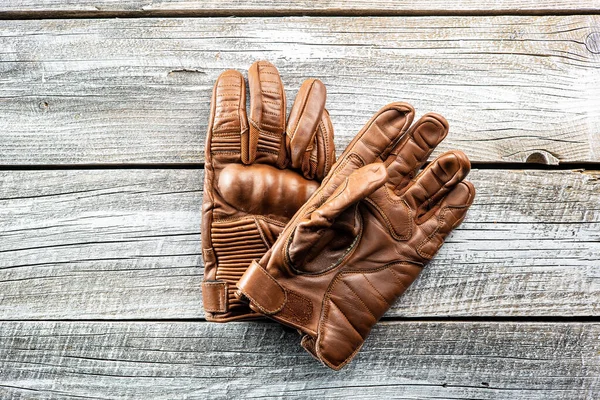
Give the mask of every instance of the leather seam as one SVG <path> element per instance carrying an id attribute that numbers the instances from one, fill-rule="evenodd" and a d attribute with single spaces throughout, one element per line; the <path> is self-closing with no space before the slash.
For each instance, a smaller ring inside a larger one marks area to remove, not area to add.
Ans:
<path id="1" fill-rule="evenodd" d="M 404 291 L 406 291 L 408 287 L 400 278 L 400 277 L 393 269 L 389 268 L 389 269 L 392 273 L 398 282 L 402 287 Z M 403 274 L 402 275 L 406 276 L 409 274 Z"/>
<path id="2" fill-rule="evenodd" d="M 260 124 L 253 119 L 249 117 L 248 118 L 249 122 L 259 131 L 259 133 L 272 136 L 276 136 L 278 137 L 279 136 L 271 132 L 266 131 L 261 127 L 267 127 L 271 128 L 282 129 L 282 127 L 280 126 L 271 125 L 266 123 L 261 122 Z"/>
<path id="3" fill-rule="evenodd" d="M 362 275 L 367 282 L 373 289 L 384 301 L 388 306 L 389 307 L 391 306 L 391 302 L 390 304 L 385 297 L 380 293 L 370 281 L 364 272 Z"/>
<path id="4" fill-rule="evenodd" d="M 342 310 L 332 298 L 329 298 L 329 300 L 334 307 L 341 313 L 344 318 L 353 329 L 363 340 L 365 339 L 363 336 L 349 319 L 345 312 Z"/>
<path id="5" fill-rule="evenodd" d="M 328 316 L 323 316 L 324 320 L 320 318 L 319 325 L 318 335 L 315 341 L 315 351 L 321 361 L 325 364 L 337 370 L 341 369 L 344 366 L 356 355 L 361 348 L 364 343 L 364 338 L 362 343 L 347 357 L 339 364 L 333 364 L 329 361 L 323 357 L 321 350 L 321 340 L 323 333 L 324 328 L 323 323 L 329 320 Z M 325 304 L 322 312 L 329 314 L 329 310 L 330 306 L 327 304 Z M 326 298 L 329 299 L 329 289 L 326 293 Z M 350 325 L 356 330 L 352 324 Z M 362 338 L 362 335 L 358 335 Z"/>
<path id="6" fill-rule="evenodd" d="M 248 216 L 240 217 L 231 217 L 231 218 L 212 220 L 215 222 L 221 223 L 226 222 L 233 222 L 238 221 L 249 220 L 249 222 L 253 219 L 259 219 L 276 225 L 281 227 L 285 227 L 287 225 L 286 224 L 280 221 L 276 220 L 260 215 L 258 215 L 248 214 Z"/>
<path id="7" fill-rule="evenodd" d="M 342 280 L 341 281 L 353 294 L 365 308 L 374 319 L 377 320 L 377 319 L 371 310 L 355 291 L 348 285 L 348 283 Z"/>
<path id="8" fill-rule="evenodd" d="M 302 98 L 302 105 L 300 113 L 300 118 L 296 121 L 295 125 L 292 130 L 292 134 L 290 136 L 290 140 L 294 138 L 303 115 L 306 108 L 307 102 L 308 104 L 308 99 L 313 88 L 314 84 L 314 80 L 313 80 L 306 96 Z"/>
<path id="9" fill-rule="evenodd" d="M 383 210 L 371 199 L 368 196 L 365 200 L 371 205 L 375 208 L 385 221 L 387 226 L 390 233 L 394 239 L 399 240 L 406 240 L 412 237 L 412 224 L 409 224 L 408 228 L 408 232 L 405 236 L 397 234 L 393 225 Z M 412 219 L 412 211 L 404 199 L 403 198 L 400 204 L 404 203 L 405 207 L 408 212 L 408 218 L 410 222 Z"/>
<path id="10" fill-rule="evenodd" d="M 422 250 L 425 245 L 430 242 L 433 238 L 439 231 L 445 220 L 445 216 L 449 209 L 463 209 L 468 206 L 446 206 L 440 213 L 437 219 L 438 223 L 435 230 L 422 241 L 417 248 L 417 253 L 421 256 L 427 259 L 431 259 L 436 254 L 430 254 Z"/>
<path id="11" fill-rule="evenodd" d="M 256 217 L 254 215 L 253 219 L 256 226 L 257 230 L 267 249 L 270 248 L 270 247 L 266 238 L 264 235 L 264 233 L 259 225 L 259 224 Z"/>
<path id="12" fill-rule="evenodd" d="M 331 168 L 331 159 L 329 156 L 329 145 L 328 140 L 325 140 L 330 136 L 324 132 L 328 131 L 322 119 L 320 122 L 320 128 L 319 132 L 321 137 L 321 139 L 324 144 L 324 152 L 325 154 L 323 156 L 325 160 L 324 165 L 324 169 L 326 175 L 327 171 Z"/>

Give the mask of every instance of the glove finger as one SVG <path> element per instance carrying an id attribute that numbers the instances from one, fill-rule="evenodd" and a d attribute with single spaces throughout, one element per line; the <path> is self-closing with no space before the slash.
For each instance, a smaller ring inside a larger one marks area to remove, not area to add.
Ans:
<path id="1" fill-rule="evenodd" d="M 270 63 L 266 61 L 256 61 L 249 69 L 248 78 L 250 93 L 250 103 L 249 130 L 242 137 L 242 160 L 245 164 L 262 163 L 283 167 L 286 161 L 286 150 L 284 144 L 284 136 L 286 107 L 285 94 L 282 82 L 277 69 Z"/>
<path id="2" fill-rule="evenodd" d="M 348 147 L 344 153 L 352 152 L 359 156 L 366 165 L 378 161 L 385 161 L 393 148 L 403 136 L 411 124 L 414 117 L 414 111 L 413 107 L 406 103 L 397 102 L 387 105 L 374 115 Z"/>
<path id="3" fill-rule="evenodd" d="M 235 163 L 240 163 L 241 138 L 248 130 L 246 110 L 246 91 L 245 82 L 242 74 L 234 70 L 228 70 L 221 74 L 214 85 L 211 103 L 211 112 L 208 128 L 206 148 L 206 162 Z"/>
<path id="4" fill-rule="evenodd" d="M 402 138 L 398 144 L 392 151 L 388 159 L 389 166 L 388 171 L 390 178 L 389 182 L 390 188 L 394 190 L 399 196 L 406 189 L 410 181 L 427 160 L 436 147 L 447 135 L 449 127 L 448 123 L 444 117 L 438 114 L 432 113 L 428 113 L 419 119 Z"/>
<path id="5" fill-rule="evenodd" d="M 302 167 L 302 172 L 307 179 L 315 179 L 318 181 L 322 181 L 329 171 L 334 163 L 336 158 L 333 134 L 333 128 L 328 111 L 325 109 L 321 117 L 321 121 L 318 126 L 312 144 L 308 147 L 303 160 Z"/>
<path id="6" fill-rule="evenodd" d="M 437 158 L 426 168 L 419 174 L 406 191 L 404 195 L 404 199 L 411 209 L 416 211 L 417 222 L 426 220 L 435 210 L 434 208 L 441 199 L 466 177 L 470 170 L 470 163 L 467 157 L 464 153 L 455 150 L 443 154 Z"/>
<path id="7" fill-rule="evenodd" d="M 301 87 L 295 100 L 289 118 L 286 134 L 286 141 L 289 158 L 292 167 L 298 169 L 303 169 L 303 163 L 308 147 L 314 143 L 315 135 L 320 124 L 325 105 L 326 97 L 326 91 L 325 87 L 321 81 L 314 79 L 310 79 L 305 81 Z"/>
<path id="8" fill-rule="evenodd" d="M 366 165 L 379 161 L 386 160 L 393 148 L 409 128 L 414 117 L 414 108 L 408 104 L 399 102 L 389 104 L 376 113 L 362 129 L 348 146 L 336 164 L 335 169 L 331 171 L 324 180 L 319 191 L 322 199 L 327 199 L 336 188 L 354 171 Z"/>
<path id="9" fill-rule="evenodd" d="M 439 207 L 433 215 L 421 226 L 426 238 L 418 247 L 419 254 L 426 259 L 431 259 L 438 251 L 443 244 L 449 233 L 459 225 L 464 219 L 469 208 L 472 204 L 475 196 L 475 189 L 472 183 L 467 181 L 462 181 L 453 188 L 440 203 Z"/>

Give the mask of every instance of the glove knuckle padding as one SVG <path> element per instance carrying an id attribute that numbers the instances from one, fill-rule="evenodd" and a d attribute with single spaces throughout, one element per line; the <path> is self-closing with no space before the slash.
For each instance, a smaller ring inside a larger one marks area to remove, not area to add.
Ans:
<path id="1" fill-rule="evenodd" d="M 290 170 L 281 170 L 271 166 L 258 164 L 247 166 L 239 164 L 228 164 L 221 172 L 216 186 L 224 201 L 233 206 L 238 210 L 253 214 L 280 216 L 290 219 L 294 214 L 306 201 L 318 187 L 318 182 L 308 180 Z"/>
<path id="2" fill-rule="evenodd" d="M 357 353 L 373 326 L 416 278 L 424 266 L 438 250 L 446 237 L 462 220 L 474 197 L 473 185 L 463 181 L 469 170 L 468 158 L 459 152 L 449 152 L 439 157 L 413 179 L 435 147 L 447 134 L 448 126 L 443 117 L 428 113 L 409 129 L 414 110 L 403 103 L 396 103 L 385 107 L 369 121 L 344 152 L 315 193 L 292 219 L 269 252 L 244 275 L 239 284 L 240 294 L 250 299 L 253 308 L 261 308 L 261 303 L 251 300 L 262 296 L 267 304 L 275 298 L 284 299 L 284 304 L 270 304 L 269 317 L 301 330 L 305 335 L 301 344 L 312 354 L 332 369 L 340 369 Z M 277 283 L 277 295 L 260 292 L 265 275 Z"/>

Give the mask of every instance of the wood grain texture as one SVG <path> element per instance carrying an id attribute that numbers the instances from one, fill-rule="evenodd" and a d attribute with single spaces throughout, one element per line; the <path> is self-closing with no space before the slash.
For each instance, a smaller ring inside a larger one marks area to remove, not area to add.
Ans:
<path id="1" fill-rule="evenodd" d="M 202 277 L 200 233 L 202 170 L 186 169 L 6 171 L 0 173 L 0 319 L 90 319 L 203 318 L 200 285 Z M 479 170 L 470 175 L 477 188 L 477 196 L 464 224 L 450 236 L 446 244 L 418 280 L 393 307 L 388 316 L 424 317 L 495 316 L 600 316 L 600 275 L 597 270 L 600 248 L 600 172 Z"/>
<path id="2" fill-rule="evenodd" d="M 211 87 L 217 76 L 228 67 L 244 71 L 256 59 L 268 59 L 278 65 L 291 100 L 305 77 L 321 78 L 328 87 L 328 106 L 335 124 L 338 150 L 342 150 L 369 117 L 384 104 L 402 99 L 414 105 L 420 114 L 432 110 L 447 116 L 452 130 L 440 151 L 460 147 L 475 162 L 524 162 L 541 157 L 549 163 L 600 161 L 600 15 L 570 16 L 420 17 L 201 18 L 3 21 L 0 28 L 0 164 L 9 165 L 161 163 L 202 162 Z"/>
<path id="3" fill-rule="evenodd" d="M 235 15 L 286 14 L 293 13 L 316 14 L 380 13 L 393 14 L 421 14 L 425 13 L 440 14 L 472 12 L 481 13 L 507 12 L 511 13 L 526 12 L 570 12 L 574 13 L 596 11 L 600 10 L 600 2 L 596 0 L 561 1 L 557 0 L 536 1 L 532 0 L 502 0 L 490 2 L 484 2 L 473 0 L 459 0 L 451 2 L 436 0 L 418 2 L 405 0 L 355 0 L 350 2 L 342 0 L 305 0 L 300 2 L 288 0 L 231 0 L 226 2 L 215 0 L 94 0 L 75 1 L 54 0 L 4 0 L 0 7 L 0 16 L 4 13 L 20 13 L 27 15 L 38 12 L 72 13 L 76 15 L 97 16 L 118 12 L 130 14 L 140 14 L 145 16 L 166 13 L 192 15 L 208 15 L 228 13 Z"/>
<path id="4" fill-rule="evenodd" d="M 351 364 L 339 372 L 331 371 L 314 360 L 299 345 L 299 336 L 273 323 L 233 323 L 224 325 L 207 323 L 55 322 L 7 322 L 0 325 L 0 396 L 5 399 L 125 398 L 180 399 L 199 398 L 238 399 L 270 398 L 451 399 L 508 399 L 512 400 L 553 399 L 596 399 L 600 394 L 600 323 L 520 323 L 384 322 L 377 325 L 362 350 Z"/>

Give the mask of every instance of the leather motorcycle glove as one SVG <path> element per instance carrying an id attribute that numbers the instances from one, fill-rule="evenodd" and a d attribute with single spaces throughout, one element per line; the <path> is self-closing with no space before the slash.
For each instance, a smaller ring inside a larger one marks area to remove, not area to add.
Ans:
<path id="1" fill-rule="evenodd" d="M 202 225 L 202 250 L 204 262 L 204 280 L 202 285 L 203 303 L 207 320 L 219 322 L 258 317 L 247 305 L 235 297 L 236 283 L 253 259 L 260 259 L 272 245 L 289 220 L 319 186 L 335 161 L 333 130 L 328 113 L 325 108 L 326 90 L 321 81 L 314 79 L 305 81 L 299 91 L 286 124 L 286 102 L 284 88 L 277 70 L 270 62 L 258 61 L 251 66 L 248 73 L 250 108 L 249 117 L 246 111 L 246 83 L 240 71 L 228 70 L 220 75 L 214 87 L 207 135 Z"/>
<path id="2" fill-rule="evenodd" d="M 469 159 L 461 151 L 450 151 L 440 156 L 417 175 L 433 150 L 448 133 L 448 125 L 444 117 L 428 113 L 411 127 L 414 111 L 410 104 L 394 103 L 383 108 L 371 119 L 350 144 L 316 191 L 290 221 L 271 249 L 258 262 L 254 261 L 238 283 L 238 297 L 248 300 L 251 308 L 279 322 L 297 329 L 303 334 L 301 345 L 316 358 L 332 369 L 339 369 L 349 362 L 362 346 L 373 326 L 417 277 L 422 269 L 440 248 L 448 234 L 463 220 L 475 194 L 474 185 L 464 180 L 470 169 Z"/>

